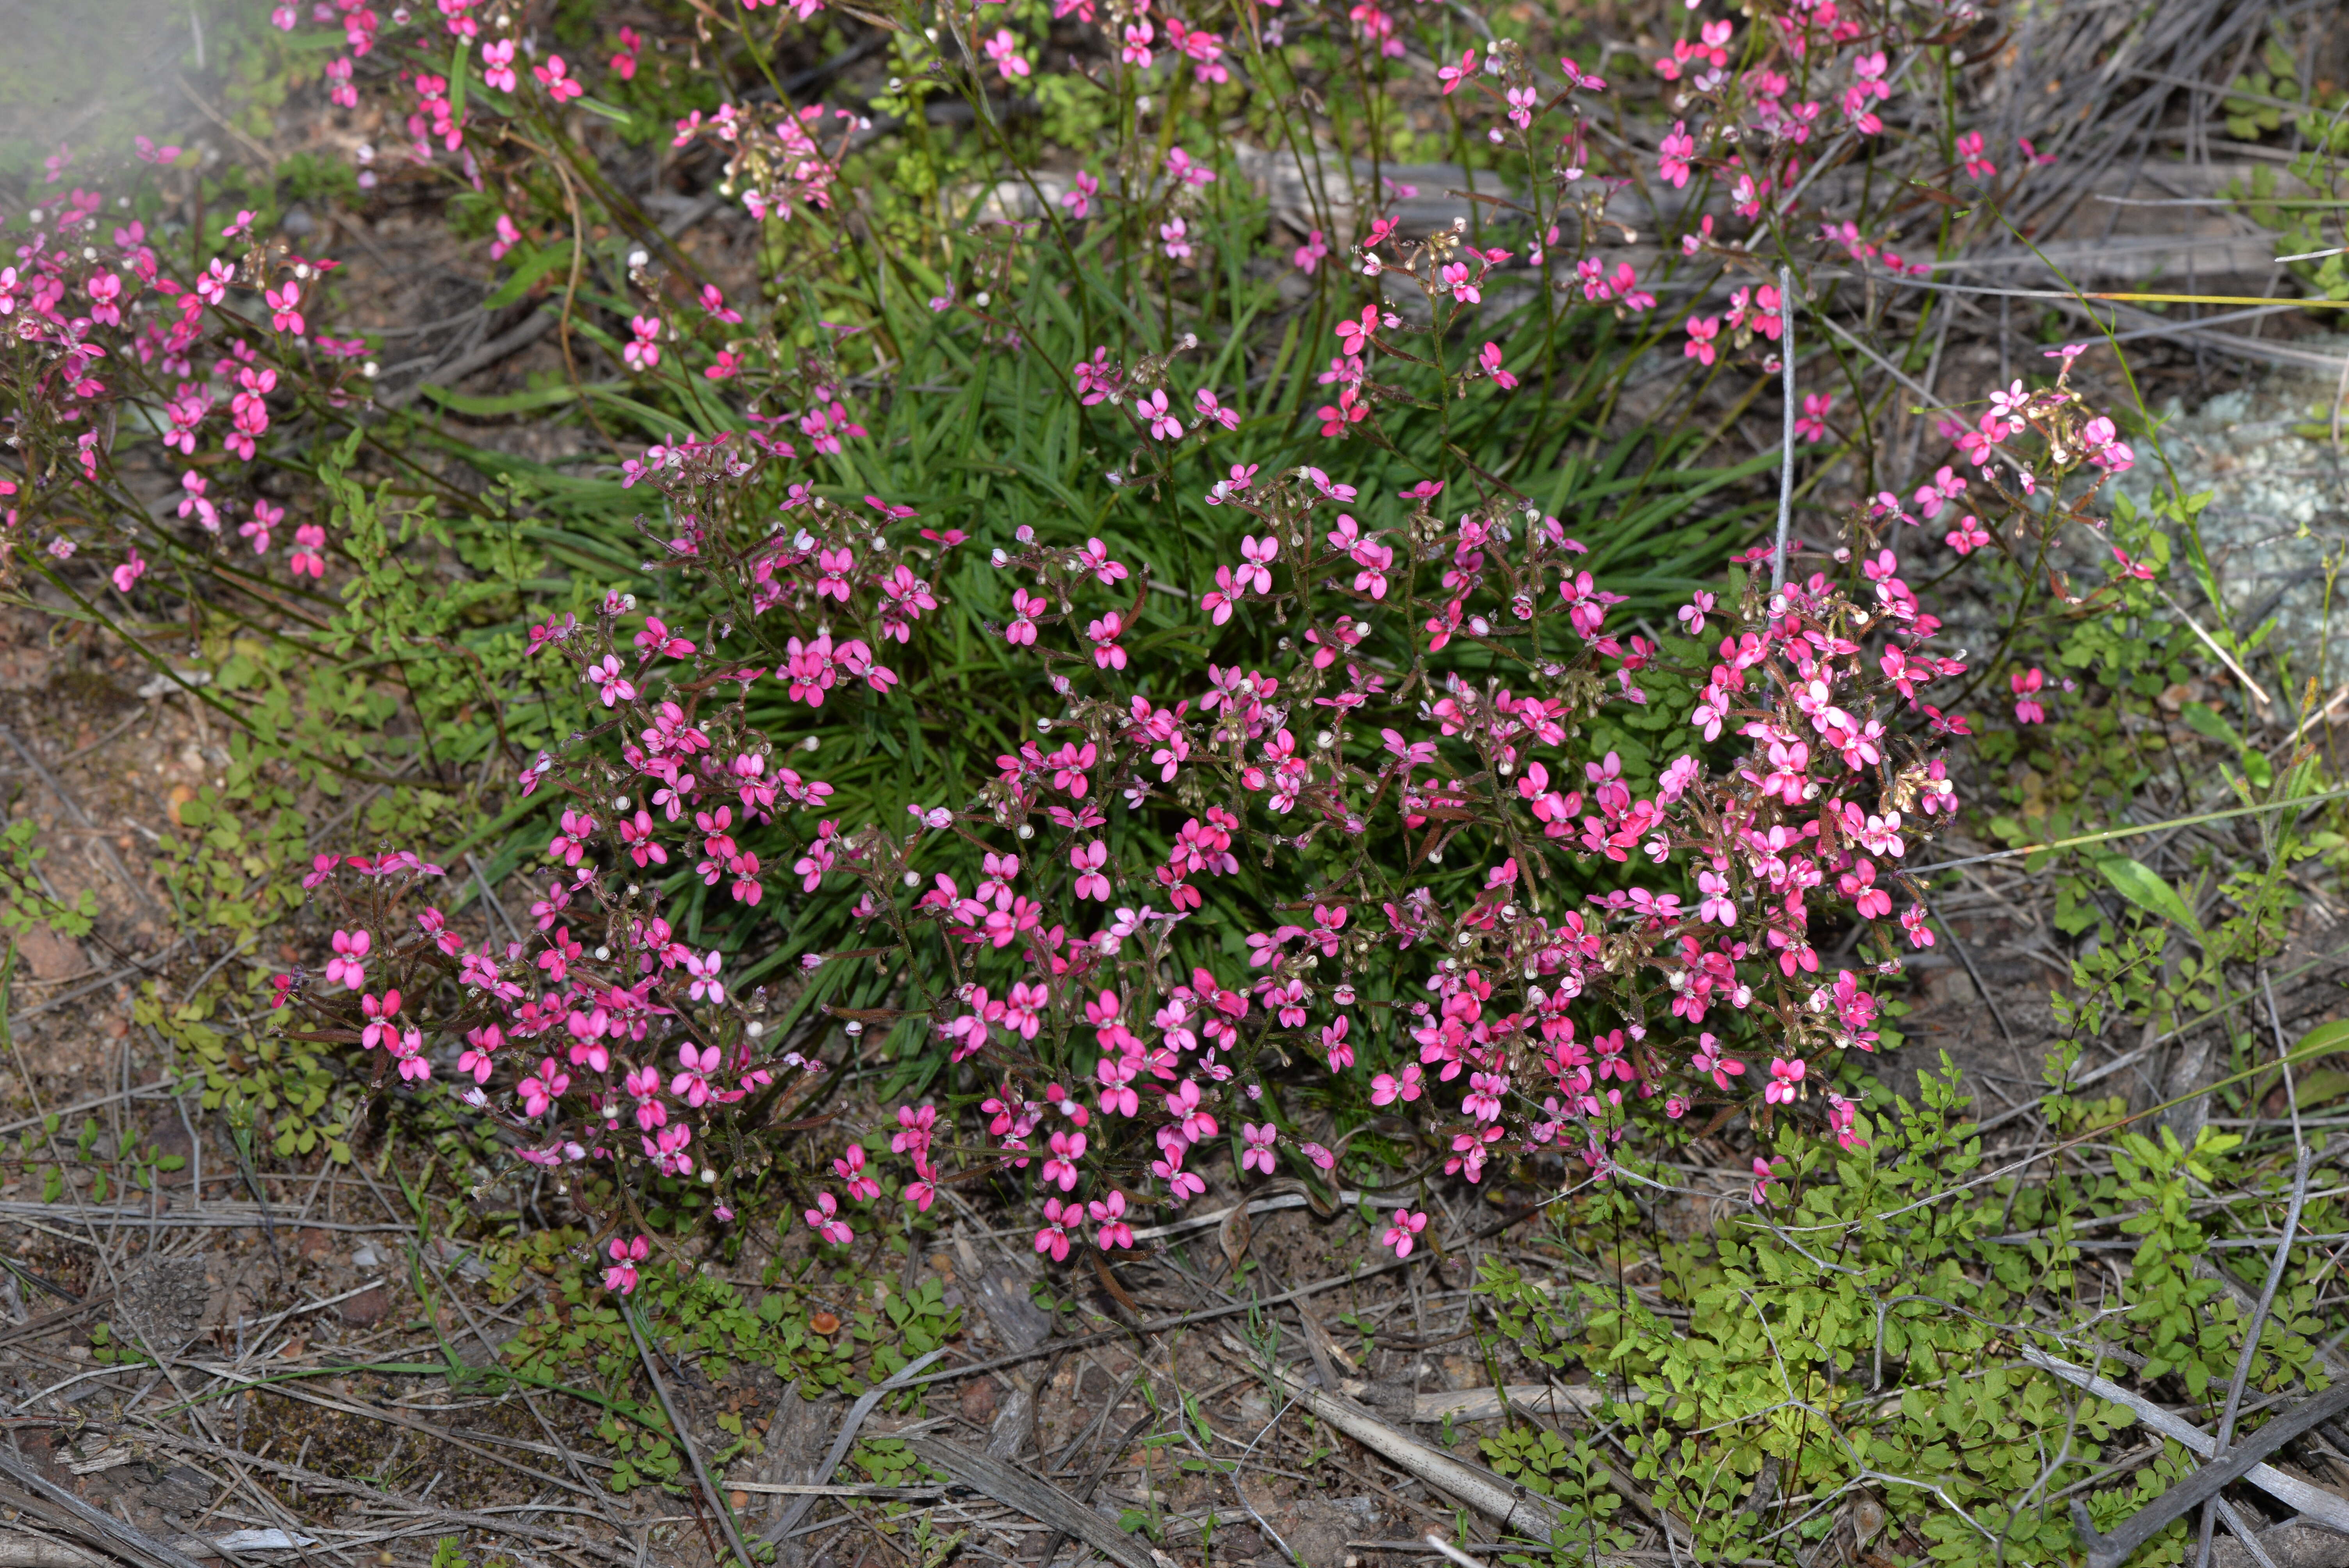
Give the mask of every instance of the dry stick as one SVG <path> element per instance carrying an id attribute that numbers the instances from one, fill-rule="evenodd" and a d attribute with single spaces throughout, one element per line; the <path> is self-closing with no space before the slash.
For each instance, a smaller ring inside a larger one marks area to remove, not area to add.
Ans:
<path id="1" fill-rule="evenodd" d="M 522 934 L 491 883 L 478 857 L 469 851 L 466 856 L 467 863 L 471 870 L 481 892 L 499 920 L 505 927 L 510 936 L 520 941 Z"/>
<path id="2" fill-rule="evenodd" d="M 26 1492 L 68 1515 L 81 1530 L 94 1532 L 108 1549 L 138 1562 L 171 1568 L 200 1568 L 193 1561 L 171 1546 L 115 1519 L 47 1480 L 42 1473 L 5 1449 L 0 1448 L 0 1472 Z"/>
<path id="3" fill-rule="evenodd" d="M 2156 583 L 2154 589 L 2196 635 L 2245 686 L 2250 695 L 2263 707 L 2271 706 L 2272 701 L 2264 689 L 2237 661 L 2166 589 Z"/>
<path id="4" fill-rule="evenodd" d="M 731 1511 L 712 1484 L 686 1425 L 671 1398 L 636 1317 L 634 1303 L 623 1300 L 622 1312 L 661 1406 L 667 1416 L 678 1447 L 683 1449 L 707 1501 L 718 1517 L 729 1542 L 742 1568 L 757 1568 L 735 1525 Z"/>
<path id="5" fill-rule="evenodd" d="M 2230 1452 L 2169 1489 L 2150 1504 L 2132 1515 L 2110 1536 L 2097 1532 L 2081 1500 L 2074 1499 L 2070 1507 L 2075 1529 L 2085 1546 L 2088 1568 L 2116 1568 L 2159 1532 L 2245 1475 L 2269 1455 L 2302 1432 L 2349 1411 L 2349 1382 L 2343 1382 L 2279 1415 Z"/>
<path id="6" fill-rule="evenodd" d="M 1416 1441 L 1352 1400 L 1314 1387 L 1278 1366 L 1257 1365 L 1256 1376 L 1271 1388 L 1303 1405 L 1320 1421 L 1351 1438 L 1428 1485 L 1500 1522 L 1505 1531 L 1521 1518 L 1529 1532 L 1552 1532 L 1562 1523 L 1562 1516 L 1549 1500 L 1483 1469 Z M 1246 1357 L 1247 1346 L 1227 1338 L 1227 1348 Z"/>
<path id="7" fill-rule="evenodd" d="M 204 1455 L 224 1462 L 244 1461 L 252 1467 L 295 1481 L 307 1492 L 326 1492 L 401 1508 L 450 1524 L 513 1533 L 577 1550 L 589 1550 L 616 1563 L 626 1561 L 594 1540 L 564 1535 L 524 1522 L 488 1514 L 432 1508 L 378 1489 L 260 1455 L 247 1453 L 164 1429 L 150 1429 L 143 1440 Z M 543 1511 L 584 1511 L 564 1508 Z"/>
<path id="8" fill-rule="evenodd" d="M 817 1480 L 827 1482 L 844 1459 L 864 1418 L 890 1390 L 920 1386 L 914 1375 L 946 1353 L 946 1346 L 939 1346 L 913 1361 L 865 1392 L 851 1407 L 827 1454 Z M 763 1535 L 770 1542 L 782 1541 L 813 1504 L 815 1493 L 803 1493 Z"/>
<path id="9" fill-rule="evenodd" d="M 1781 486 L 1773 566 L 1773 592 L 1783 588 L 1786 571 L 1795 468 L 1795 298 L 1789 266 L 1779 267 L 1780 296 L 1783 416 Z"/>
<path id="10" fill-rule="evenodd" d="M 532 1479 L 597 1501 L 599 1495 L 591 1485 L 578 1485 L 477 1447 L 458 1429 L 388 1410 L 371 1409 L 357 1403 L 335 1399 L 292 1385 L 232 1368 L 187 1363 L 222 1379 L 245 1384 L 280 1397 L 381 1422 L 428 1436 L 473 1456 L 528 1476 Z M 492 1441 L 514 1442 L 512 1439 L 491 1438 Z"/>
<path id="11" fill-rule="evenodd" d="M 2252 1315 L 2214 1441 L 2218 1451 L 2223 1451 L 2231 1435 L 2258 1344 L 2286 1265 L 2306 1196 L 2312 1153 L 2305 1141 L 2298 1142 L 2293 1188 L 2282 1231 L 2263 1288 Z M 2208 1510 L 2202 1522 L 2197 1568 L 2209 1568 L 2213 1517 Z"/>
<path id="12" fill-rule="evenodd" d="M 2217 1449 L 2210 1437 L 2180 1418 L 2131 1390 L 2083 1368 L 2026 1346 L 2020 1352 L 2023 1361 L 2075 1385 L 2096 1398 L 2128 1408 L 2144 1427 L 2174 1441 L 2199 1458 L 2209 1458 Z M 2349 1532 L 2349 1499 L 2263 1464 L 2253 1466 L 2243 1478 L 2288 1507 L 2337 1531 Z"/>

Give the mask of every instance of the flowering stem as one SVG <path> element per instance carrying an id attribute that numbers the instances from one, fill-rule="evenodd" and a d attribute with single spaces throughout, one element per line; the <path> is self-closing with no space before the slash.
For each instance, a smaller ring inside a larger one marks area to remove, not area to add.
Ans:
<path id="1" fill-rule="evenodd" d="M 1779 269 L 1782 339 L 1780 350 L 1784 407 L 1783 418 L 1781 487 L 1773 567 L 1773 591 L 1783 587 L 1785 576 L 1794 483 L 1796 407 L 1796 388 L 1794 329 L 1795 305 L 1790 267 L 1782 264 Z"/>

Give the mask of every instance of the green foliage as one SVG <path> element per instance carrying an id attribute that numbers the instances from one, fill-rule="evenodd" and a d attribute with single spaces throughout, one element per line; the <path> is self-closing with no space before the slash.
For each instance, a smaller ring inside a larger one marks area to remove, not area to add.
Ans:
<path id="1" fill-rule="evenodd" d="M 645 1267 L 631 1300 L 643 1315 L 647 1334 L 713 1378 L 723 1378 L 736 1363 L 763 1367 L 814 1398 L 829 1388 L 855 1391 L 902 1368 L 960 1332 L 960 1308 L 945 1305 L 941 1282 L 928 1276 L 908 1293 L 868 1285 L 830 1335 L 817 1333 L 812 1319 L 840 1295 L 808 1280 L 780 1281 L 755 1294 L 707 1270 L 660 1263 Z M 546 1302 L 524 1311 L 521 1331 L 503 1348 L 506 1366 L 526 1380 L 554 1386 L 584 1376 L 610 1397 L 598 1433 L 624 1458 L 613 1488 L 674 1483 L 682 1465 L 657 1406 L 626 1397 L 640 1355 L 613 1297 L 603 1289 L 593 1253 L 576 1229 L 559 1229 L 502 1233 L 481 1243 L 496 1296 L 519 1295 L 525 1273 L 543 1283 Z M 726 1427 L 735 1442 L 703 1459 L 715 1466 L 758 1447 L 737 1418 Z M 910 1408 L 919 1397 L 909 1392 L 897 1401 Z"/>
<path id="2" fill-rule="evenodd" d="M 1556 1562 L 1588 1561 L 1594 1553 L 1629 1550 L 1634 1543 L 1633 1532 L 1615 1518 L 1624 1504 L 1610 1486 L 1610 1470 L 1588 1437 L 1577 1433 L 1571 1441 L 1554 1430 L 1515 1426 L 1480 1442 L 1481 1451 L 1493 1470 L 1553 1500 L 1564 1507 L 1568 1523 L 1551 1539 Z M 1520 1553 L 1502 1558 L 1512 1564 L 1529 1564 L 1536 1560 Z"/>
<path id="3" fill-rule="evenodd" d="M 1827 1503 L 1865 1491 L 1889 1512 L 1892 1531 L 1938 1563 L 2058 1560 L 2075 1548 L 2058 1493 L 2094 1476 L 2132 1415 L 2017 1358 L 2023 1344 L 2078 1364 L 2110 1352 L 2136 1367 L 2120 1374 L 2141 1384 L 2173 1373 L 2197 1399 L 2222 1394 L 2238 1354 L 2241 1322 L 2220 1283 L 2196 1274 L 2209 1248 L 2209 1193 L 2246 1175 L 2228 1163 L 2240 1140 L 2206 1130 L 2192 1150 L 2129 1131 L 2114 1147 L 2110 1174 L 2094 1175 L 2058 1160 L 2050 1179 L 2032 1184 L 1983 1170 L 1979 1138 L 1953 1115 L 1961 1099 L 1945 1057 L 1944 1075 L 1920 1078 L 1921 1106 L 1896 1099 L 1890 1114 L 1859 1125 L 1869 1144 L 1838 1152 L 1811 1140 L 1785 1149 L 1791 1201 L 1733 1216 L 1687 1247 L 1664 1245 L 1661 1289 L 1637 1293 L 1589 1284 L 1569 1294 L 1535 1289 L 1512 1264 L 1488 1260 L 1475 1289 L 1491 1304 L 1499 1335 L 1554 1367 L 1576 1361 L 1614 1393 L 1600 1419 L 1619 1426 L 1630 1480 L 1685 1531 L 1679 1544 L 1699 1561 L 1791 1560 L 1824 1536 L 1837 1512 Z M 1495 1469 L 1561 1500 L 1596 1533 L 1614 1512 L 1602 1456 L 1551 1432 L 1519 1428 L 1485 1442 Z M 2313 1263 L 2303 1265 L 2264 1333 L 2251 1379 L 2255 1391 L 2324 1382 L 2309 1336 L 2314 1331 Z M 2116 1221 L 2137 1245 L 2096 1330 L 2083 1333 L 2076 1311 L 2082 1231 Z M 2175 1445 L 2130 1484 L 2087 1491 L 2092 1517 L 2107 1529 L 2183 1469 Z"/>
<path id="4" fill-rule="evenodd" d="M 338 1059 L 320 1053 L 312 1042 L 274 1031 L 263 1032 L 230 1007 L 231 986 L 225 977 L 215 977 L 181 1003 L 167 1002 L 158 982 L 146 982 L 132 1007 L 133 1022 L 153 1029 L 172 1047 L 183 1069 L 202 1076 L 201 1104 L 205 1110 L 225 1110 L 232 1129 L 265 1143 L 281 1158 L 305 1157 L 321 1151 L 338 1164 L 350 1162 L 355 1123 L 360 1109 L 360 1086 L 344 1071 Z"/>
<path id="5" fill-rule="evenodd" d="M 47 926 L 67 940 L 88 935 L 98 909 L 95 892 L 86 888 L 70 903 L 52 894 L 38 867 L 48 853 L 48 847 L 34 842 L 37 826 L 30 818 L 21 818 L 0 829 L 0 933 L 11 940 L 11 959 L 13 963 L 14 942 L 36 926 Z"/>

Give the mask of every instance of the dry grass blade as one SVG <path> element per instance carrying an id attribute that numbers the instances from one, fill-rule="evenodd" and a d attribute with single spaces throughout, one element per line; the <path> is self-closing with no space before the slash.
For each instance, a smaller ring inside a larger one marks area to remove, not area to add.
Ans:
<path id="1" fill-rule="evenodd" d="M 938 1438 L 909 1439 L 909 1447 L 924 1460 L 947 1471 L 951 1477 L 1029 1516 L 1083 1542 L 1123 1568 L 1173 1568 L 1173 1561 L 1138 1538 L 1120 1531 L 1068 1493 L 1009 1464 Z"/>

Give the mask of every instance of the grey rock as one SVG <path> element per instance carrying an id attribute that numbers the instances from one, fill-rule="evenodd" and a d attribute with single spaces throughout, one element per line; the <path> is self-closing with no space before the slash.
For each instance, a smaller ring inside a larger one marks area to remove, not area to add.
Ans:
<path id="1" fill-rule="evenodd" d="M 2213 492 L 2199 521 L 2200 542 L 2214 572 L 2226 620 L 2239 634 L 2249 635 L 2271 618 L 2276 624 L 2251 673 L 2275 694 L 2278 654 L 2285 656 L 2292 686 L 2317 674 L 2321 654 L 2330 686 L 2348 676 L 2349 584 L 2334 584 L 2327 608 L 2328 571 L 2337 574 L 2349 558 L 2349 452 L 2295 428 L 2326 425 L 2338 378 L 2295 367 L 2277 367 L 2244 389 L 2225 393 L 2190 410 L 2172 401 L 2161 441 L 2185 493 Z M 2114 487 L 2141 506 L 2168 482 L 2148 442 L 2139 441 L 2137 465 Z M 2174 568 L 2171 586 L 2200 616 L 2212 613 L 2189 588 L 2189 573 Z M 2349 338 L 2323 338 L 2301 345 L 2336 353 L 2349 347 Z M 2173 559 L 2184 556 L 2184 542 L 2173 531 Z"/>

